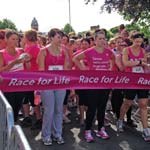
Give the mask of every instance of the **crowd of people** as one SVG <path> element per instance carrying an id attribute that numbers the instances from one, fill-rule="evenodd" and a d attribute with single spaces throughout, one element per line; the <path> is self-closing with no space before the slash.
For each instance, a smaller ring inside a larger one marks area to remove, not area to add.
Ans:
<path id="1" fill-rule="evenodd" d="M 97 70 L 138 73 L 149 73 L 149 56 L 150 48 L 148 41 L 145 41 L 144 34 L 137 31 L 128 32 L 123 25 L 120 25 L 118 32 L 113 38 L 107 40 L 107 31 L 104 29 L 97 29 L 92 33 L 88 32 L 84 35 L 75 35 L 74 33 L 66 34 L 62 31 L 56 28 L 54 28 L 49 31 L 47 36 L 39 35 L 38 32 L 32 29 L 20 34 L 12 30 L 0 30 L 0 72 L 13 71 L 44 71 L 67 70 L 89 70 L 87 71 Z M 4 94 L 13 109 L 15 122 L 18 122 L 18 116 L 20 109 L 23 113 L 24 118 L 21 122 L 22 127 L 31 127 L 31 129 L 40 129 L 42 133 L 42 140 L 45 145 L 52 145 L 53 141 L 55 141 L 59 144 L 63 144 L 65 142 L 63 138 L 63 123 L 70 123 L 71 121 L 67 115 L 69 111 L 67 106 L 70 98 L 74 98 L 78 103 L 80 122 L 81 126 L 85 126 L 84 138 L 88 142 L 94 142 L 92 127 L 95 117 L 98 122 L 96 136 L 105 139 L 111 138 L 105 129 L 105 117 L 106 107 L 108 100 L 111 96 L 112 111 L 116 119 L 117 132 L 124 132 L 124 122 L 133 127 L 137 126 L 131 116 L 133 100 L 137 97 L 139 106 L 142 125 L 143 125 L 143 129 L 142 136 L 145 141 L 150 141 L 150 129 L 148 126 L 148 109 L 147 111 L 148 103 L 149 90 L 137 89 L 111 89 L 71 89 L 55 90 L 51 89 L 45 90 L 26 91 L 18 92 L 4 92 Z M 32 118 L 30 115 L 30 109 L 32 107 L 37 121 L 33 123 Z M 86 118 L 84 115 L 86 112 Z"/>

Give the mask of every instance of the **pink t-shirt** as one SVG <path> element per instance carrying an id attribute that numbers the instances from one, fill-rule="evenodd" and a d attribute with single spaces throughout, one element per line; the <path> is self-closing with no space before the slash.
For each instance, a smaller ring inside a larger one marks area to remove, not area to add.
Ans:
<path id="1" fill-rule="evenodd" d="M 136 56 L 132 53 L 131 48 L 132 47 L 128 47 L 128 57 L 130 61 L 138 61 L 144 58 L 144 55 L 143 50 L 144 49 L 140 48 L 140 52 L 138 56 Z M 128 67 L 124 70 L 127 72 L 142 73 L 144 73 L 144 67 L 140 65 L 136 65 L 138 66 L 130 67 Z"/>
<path id="2" fill-rule="evenodd" d="M 22 49 L 18 48 L 16 48 L 16 50 L 17 54 L 14 56 L 10 55 L 7 51 L 8 50 L 4 49 L 1 51 L 3 56 L 4 62 L 4 66 L 8 65 L 9 64 L 14 60 L 18 58 L 20 55 L 21 54 L 23 53 Z M 18 63 L 20 64 L 16 64 L 9 70 L 14 72 L 17 71 L 23 71 L 24 69 L 24 64 L 22 63 Z"/>
<path id="3" fill-rule="evenodd" d="M 24 53 L 28 53 L 28 54 L 32 56 L 30 57 L 32 57 L 30 61 L 31 65 L 31 69 L 29 70 L 33 71 L 37 71 L 38 69 L 38 65 L 36 61 L 37 59 L 38 54 L 40 50 L 40 48 L 38 44 L 36 44 L 31 46 L 29 45 L 26 46 L 24 51 L 26 52 Z"/>
<path id="4" fill-rule="evenodd" d="M 113 54 L 111 50 L 107 48 L 105 48 L 103 53 L 98 53 L 94 47 L 90 48 L 84 51 L 84 53 L 86 57 L 87 63 L 89 67 L 90 70 L 109 70 L 110 68 L 110 61 Z"/>
<path id="5" fill-rule="evenodd" d="M 63 49 L 61 49 L 61 54 L 59 56 L 55 56 L 51 54 L 48 50 L 48 48 L 46 48 L 46 52 L 45 63 L 45 70 L 63 70 L 64 69 L 65 57 L 65 53 Z"/>

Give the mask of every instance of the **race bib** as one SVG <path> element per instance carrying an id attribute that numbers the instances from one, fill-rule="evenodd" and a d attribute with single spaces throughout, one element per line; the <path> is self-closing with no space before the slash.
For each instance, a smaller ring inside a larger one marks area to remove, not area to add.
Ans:
<path id="1" fill-rule="evenodd" d="M 63 66 L 61 65 L 52 65 L 54 66 L 50 66 L 49 65 L 48 70 L 63 70 Z"/>
<path id="2" fill-rule="evenodd" d="M 144 70 L 142 66 L 135 66 L 137 67 L 132 67 L 132 72 L 135 73 L 144 73 Z"/>

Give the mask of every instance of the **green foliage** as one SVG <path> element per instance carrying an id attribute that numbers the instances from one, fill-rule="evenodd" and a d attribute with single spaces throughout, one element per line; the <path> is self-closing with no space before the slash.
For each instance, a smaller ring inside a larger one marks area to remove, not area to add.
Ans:
<path id="1" fill-rule="evenodd" d="M 132 24 L 127 24 L 126 27 L 125 27 L 128 32 L 129 32 L 133 30 L 140 31 L 141 29 L 139 25 L 134 23 L 130 23 Z"/>
<path id="2" fill-rule="evenodd" d="M 107 38 L 106 36 L 107 40 L 111 39 L 114 35 L 115 34 L 111 32 L 111 30 L 107 31 Z"/>
<path id="3" fill-rule="evenodd" d="M 70 24 L 66 24 L 63 30 L 66 34 L 69 34 L 71 32 L 75 32 L 73 28 Z"/>
<path id="4" fill-rule="evenodd" d="M 111 28 L 110 31 L 113 35 L 119 32 L 118 27 L 118 26 Z"/>
<path id="5" fill-rule="evenodd" d="M 102 12 L 105 11 L 109 13 L 113 12 L 111 11 L 116 11 L 123 16 L 125 20 L 133 21 L 131 22 L 134 23 L 138 23 L 142 26 L 149 26 L 150 24 L 150 0 L 105 0 L 103 6 L 101 8 Z M 85 0 L 86 5 L 87 4 L 91 2 L 94 3 L 98 1 L 99 0 Z"/>
<path id="6" fill-rule="evenodd" d="M 141 25 L 134 23 L 129 24 L 125 25 L 126 32 L 127 30 L 129 32 L 134 30 L 144 33 L 145 37 L 149 37 L 150 35 L 150 28 L 147 26 L 139 26 Z M 112 28 L 108 31 L 112 33 L 112 36 L 119 32 L 118 30 L 119 26 L 117 26 Z"/>
<path id="7" fill-rule="evenodd" d="M 141 28 L 141 32 L 143 32 L 145 36 L 145 37 L 149 38 L 150 36 L 150 28 L 148 26 L 144 26 Z"/>
<path id="8" fill-rule="evenodd" d="M 8 29 L 6 28 L 10 29 L 17 30 L 16 26 L 11 20 L 7 19 L 2 19 L 4 20 L 0 21 L 0 29 Z"/>

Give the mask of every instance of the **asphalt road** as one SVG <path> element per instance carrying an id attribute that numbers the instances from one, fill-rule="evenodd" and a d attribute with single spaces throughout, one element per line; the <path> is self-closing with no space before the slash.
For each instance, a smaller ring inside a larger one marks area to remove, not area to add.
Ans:
<path id="1" fill-rule="evenodd" d="M 54 143 L 50 146 L 47 146 L 43 145 L 41 138 L 41 134 L 40 130 L 32 130 L 29 128 L 25 128 L 23 129 L 26 136 L 32 149 L 35 150 L 84 150 L 150 150 L 150 143 L 146 143 L 143 139 L 141 135 L 142 128 L 140 122 L 137 122 L 138 126 L 137 128 L 126 127 L 126 129 L 124 133 L 119 134 L 119 136 L 117 135 L 115 126 L 112 122 L 111 126 L 106 128 L 110 136 L 110 139 L 106 140 L 101 139 L 97 137 L 95 137 L 95 142 L 91 143 L 87 143 L 84 139 L 84 127 L 80 126 L 78 117 L 76 113 L 75 109 L 72 109 L 72 113 L 70 117 L 73 123 L 69 124 L 64 124 L 63 131 L 63 135 L 65 140 L 65 144 L 61 145 L 56 144 L 58 143 Z M 94 129 L 96 129 L 96 127 L 94 124 Z M 149 121 L 149 126 L 150 124 L 150 119 Z M 94 131 L 93 134 L 95 136 Z"/>

